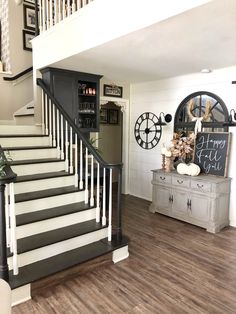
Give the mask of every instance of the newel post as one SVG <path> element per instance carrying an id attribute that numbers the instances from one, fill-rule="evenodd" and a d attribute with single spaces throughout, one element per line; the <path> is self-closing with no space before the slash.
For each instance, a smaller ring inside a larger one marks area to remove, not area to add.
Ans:
<path id="1" fill-rule="evenodd" d="M 116 235 L 117 237 L 117 241 L 121 241 L 122 239 L 122 212 L 121 201 L 122 177 L 122 168 L 119 168 L 118 177 L 118 182 L 117 199 L 117 231 Z"/>
<path id="2" fill-rule="evenodd" d="M 0 278 L 3 279 L 8 282 L 9 280 L 9 274 L 7 260 L 7 252 L 6 233 L 6 228 L 5 209 L 5 184 L 1 182 L 0 185 Z"/>

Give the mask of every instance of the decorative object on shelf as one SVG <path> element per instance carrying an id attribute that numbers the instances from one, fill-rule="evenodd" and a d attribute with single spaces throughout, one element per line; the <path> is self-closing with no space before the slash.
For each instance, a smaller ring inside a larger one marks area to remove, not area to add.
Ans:
<path id="1" fill-rule="evenodd" d="M 104 88 L 103 93 L 104 91 L 104 96 L 117 97 L 118 97 L 122 98 L 123 94 L 123 87 L 115 85 L 116 84 L 112 84 L 110 85 L 104 84 Z"/>
<path id="2" fill-rule="evenodd" d="M 159 118 L 153 113 L 149 112 L 144 112 L 146 113 L 141 114 L 136 121 L 134 129 L 134 132 L 135 138 L 137 142 L 142 148 L 147 149 L 151 149 L 155 147 L 159 142 L 161 137 L 162 131 L 162 126 L 171 121 L 172 117 L 170 114 L 165 115 L 163 112 L 160 113 Z M 162 115 L 163 115 L 165 122 L 162 121 L 161 116 Z"/>
<path id="3" fill-rule="evenodd" d="M 195 142 L 194 158 L 194 162 L 200 167 L 202 172 L 206 174 L 210 174 L 227 177 L 228 160 L 228 156 L 230 147 L 230 143 L 231 133 L 225 132 L 204 132 L 202 133 L 198 133 Z"/>
<path id="4" fill-rule="evenodd" d="M 178 173 L 182 175 L 187 174 L 185 175 L 195 176 L 199 175 L 201 170 L 199 166 L 193 163 L 187 164 L 183 163 L 179 163 L 176 170 L 177 170 Z"/>
<path id="5" fill-rule="evenodd" d="M 100 111 L 100 123 L 103 124 L 107 124 L 108 122 L 108 109 L 106 108 L 101 108 Z"/>
<path id="6" fill-rule="evenodd" d="M 26 30 L 30 30 L 35 31 L 35 23 L 36 19 L 35 14 L 35 8 L 29 5 L 25 4 L 24 3 L 23 8 L 24 23 L 24 27 Z"/>
<path id="7" fill-rule="evenodd" d="M 165 156 L 165 171 L 167 172 L 171 172 L 173 169 L 173 161 L 171 157 L 171 151 L 167 150 L 166 149 Z"/>
<path id="8" fill-rule="evenodd" d="M 187 113 L 191 121 L 195 122 L 195 127 L 194 131 L 195 135 L 199 132 L 201 132 L 202 128 L 202 121 L 206 121 L 209 120 L 210 116 L 211 116 L 211 112 L 212 108 L 211 103 L 209 100 L 206 102 L 206 107 L 204 115 L 201 117 L 197 117 L 193 115 L 194 103 L 193 99 L 191 99 L 188 104 L 187 111 Z"/>
<path id="9" fill-rule="evenodd" d="M 223 124 L 225 126 L 232 127 L 236 126 L 236 111 L 233 109 L 231 109 L 230 112 L 228 119 L 228 121 Z"/>
<path id="10" fill-rule="evenodd" d="M 22 33 L 23 31 L 23 49 L 28 51 L 32 51 L 32 49 L 31 40 L 35 37 L 35 33 L 30 31 L 23 30 Z"/>
<path id="11" fill-rule="evenodd" d="M 116 109 L 109 109 L 108 120 L 110 125 L 111 124 L 118 124 L 119 120 L 119 111 Z"/>
<path id="12" fill-rule="evenodd" d="M 161 154 L 162 156 L 162 170 L 165 170 L 165 154 L 167 150 L 164 144 L 162 144 Z"/>
<path id="13" fill-rule="evenodd" d="M 184 162 L 187 158 L 187 160 L 192 160 L 193 156 L 195 140 L 195 134 L 193 133 L 189 133 L 191 134 L 187 137 L 182 135 L 182 133 L 174 133 L 173 138 L 171 141 L 170 150 L 172 154 L 173 158 L 177 158 L 183 160 Z"/>

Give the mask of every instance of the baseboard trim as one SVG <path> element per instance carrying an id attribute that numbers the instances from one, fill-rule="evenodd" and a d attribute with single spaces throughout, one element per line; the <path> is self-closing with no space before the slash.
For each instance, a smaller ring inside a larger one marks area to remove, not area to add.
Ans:
<path id="1" fill-rule="evenodd" d="M 115 263 L 117 263 L 129 257 L 128 245 L 125 246 L 114 251 L 113 250 L 112 257 L 112 261 Z"/>
<path id="2" fill-rule="evenodd" d="M 31 285 L 29 284 L 22 286 L 13 290 L 12 291 L 12 307 L 27 301 L 31 299 Z"/>

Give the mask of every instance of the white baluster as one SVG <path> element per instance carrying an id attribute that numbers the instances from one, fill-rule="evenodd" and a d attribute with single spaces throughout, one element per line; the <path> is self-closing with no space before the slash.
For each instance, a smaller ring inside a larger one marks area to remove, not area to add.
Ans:
<path id="1" fill-rule="evenodd" d="M 85 162 L 85 204 L 88 204 L 88 150 L 86 146 Z"/>
<path id="2" fill-rule="evenodd" d="M 50 12 L 50 22 L 49 20 L 50 24 L 50 27 L 54 26 L 53 25 L 53 2 L 54 1 L 50 0 L 50 4 L 49 2 L 50 8 L 49 6 Z"/>
<path id="3" fill-rule="evenodd" d="M 57 158 L 60 158 L 60 120 L 59 111 L 57 108 Z"/>
<path id="4" fill-rule="evenodd" d="M 45 100 L 45 130 L 47 136 L 49 134 L 48 125 L 48 103 L 46 93 L 45 96 L 46 97 Z"/>
<path id="5" fill-rule="evenodd" d="M 5 189 L 5 212 L 6 228 L 6 235 L 7 247 L 10 247 L 11 238 L 10 233 L 10 229 L 9 212 L 9 186 L 10 185 L 6 184 Z"/>
<path id="6" fill-rule="evenodd" d="M 70 16 L 71 15 L 71 11 L 70 0 L 67 0 L 67 16 Z"/>
<path id="7" fill-rule="evenodd" d="M 49 16 L 49 4 L 48 0 L 46 0 L 46 29 L 48 30 L 50 25 L 50 21 L 48 20 L 50 19 Z"/>
<path id="8" fill-rule="evenodd" d="M 102 217 L 102 224 L 103 226 L 106 225 L 106 170 L 104 167 L 103 172 L 103 203 L 102 208 L 103 212 Z"/>
<path id="9" fill-rule="evenodd" d="M 97 204 L 96 211 L 96 221 L 97 223 L 100 222 L 100 166 L 98 162 L 97 163 L 97 185 L 96 206 Z"/>
<path id="10" fill-rule="evenodd" d="M 78 187 L 78 137 L 76 133 L 75 136 L 75 187 Z"/>
<path id="11" fill-rule="evenodd" d="M 80 142 L 80 179 L 79 188 L 82 189 L 83 189 L 83 144 L 81 139 Z"/>
<path id="12" fill-rule="evenodd" d="M 53 140 L 53 147 L 56 147 L 56 124 L 55 109 L 55 104 L 52 104 L 53 108 L 53 117 L 52 121 L 53 125 L 53 130 L 52 134 Z"/>
<path id="13" fill-rule="evenodd" d="M 69 159 L 68 152 L 69 154 L 68 150 L 69 146 L 68 135 L 68 124 L 66 120 L 65 123 L 65 169 L 67 173 L 69 170 Z"/>
<path id="14" fill-rule="evenodd" d="M 71 126 L 70 129 L 70 173 L 73 173 L 74 169 L 73 168 L 73 131 Z"/>
<path id="15" fill-rule="evenodd" d="M 63 8 L 62 9 L 62 19 L 64 20 L 66 16 L 66 5 L 65 0 L 63 0 L 62 3 Z"/>
<path id="16" fill-rule="evenodd" d="M 48 106 L 49 114 L 49 138 L 50 146 L 52 146 L 52 106 L 51 99 L 47 98 L 48 104 L 49 108 Z"/>
<path id="17" fill-rule="evenodd" d="M 61 159 L 64 159 L 65 155 L 64 157 L 64 128 L 63 117 L 64 116 L 60 115 L 61 121 Z"/>
<path id="18" fill-rule="evenodd" d="M 59 20 L 58 17 L 58 1 L 53 1 L 53 5 L 54 19 L 54 24 L 57 24 Z"/>
<path id="19" fill-rule="evenodd" d="M 108 221 L 108 241 L 111 241 L 112 239 L 112 169 L 110 169 L 109 182 L 109 211 L 108 218 L 109 216 Z"/>
<path id="20" fill-rule="evenodd" d="M 18 271 L 17 254 L 17 247 L 16 230 L 16 226 L 15 209 L 15 205 L 14 188 L 14 184 L 12 183 L 10 183 L 10 215 L 11 233 L 11 240 L 12 244 L 11 247 L 13 255 L 13 273 L 14 275 L 18 275 L 19 269 Z"/>
<path id="21" fill-rule="evenodd" d="M 41 118 L 42 122 L 42 134 L 45 134 L 45 111 L 44 113 L 45 105 L 45 95 L 43 90 L 42 93 L 42 100 L 41 104 L 42 108 L 41 106 L 42 116 Z"/>
<path id="22" fill-rule="evenodd" d="M 81 7 L 81 0 L 77 0 L 77 12 Z"/>
<path id="23" fill-rule="evenodd" d="M 61 4 L 61 0 L 59 0 L 58 10 L 59 12 L 58 18 L 59 16 L 59 23 L 62 19 L 62 14 L 61 10 L 62 12 Z"/>
<path id="24" fill-rule="evenodd" d="M 43 33 L 46 29 L 46 24 L 45 9 L 45 0 L 42 0 L 42 27 Z"/>
<path id="25" fill-rule="evenodd" d="M 76 10 L 76 5 L 75 0 L 73 0 L 72 3 L 72 12 L 73 14 Z"/>
<path id="26" fill-rule="evenodd" d="M 43 30 L 42 25 L 43 25 L 42 20 L 42 0 L 40 0 L 38 6 L 39 4 L 39 28 L 41 34 Z"/>
<path id="27" fill-rule="evenodd" d="M 83 7 L 87 4 L 86 1 L 87 0 L 82 0 L 82 7 Z"/>
<path id="28" fill-rule="evenodd" d="M 91 157 L 91 175 L 90 179 L 91 179 L 90 183 L 91 187 L 90 202 L 90 206 L 94 206 L 94 158 L 92 154 Z"/>

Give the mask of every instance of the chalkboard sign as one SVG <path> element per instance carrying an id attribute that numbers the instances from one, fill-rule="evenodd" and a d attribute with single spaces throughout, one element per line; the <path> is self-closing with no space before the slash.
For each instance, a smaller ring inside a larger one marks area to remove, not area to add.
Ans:
<path id="1" fill-rule="evenodd" d="M 209 133 L 198 133 L 196 139 L 194 157 L 194 163 L 200 166 L 202 172 L 208 174 L 212 174 L 226 177 L 227 173 L 227 163 L 230 140 L 230 133 L 223 132 L 221 133 L 215 133 L 213 132 Z"/>

